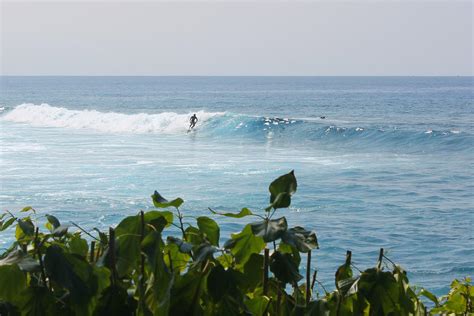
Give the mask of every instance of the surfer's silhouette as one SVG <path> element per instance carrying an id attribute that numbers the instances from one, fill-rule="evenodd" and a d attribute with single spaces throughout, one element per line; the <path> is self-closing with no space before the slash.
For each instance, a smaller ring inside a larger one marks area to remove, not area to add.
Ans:
<path id="1" fill-rule="evenodd" d="M 190 123 L 189 130 L 193 129 L 195 126 L 198 120 L 197 116 L 195 115 L 197 114 L 192 114 L 194 115 L 190 117 Z"/>

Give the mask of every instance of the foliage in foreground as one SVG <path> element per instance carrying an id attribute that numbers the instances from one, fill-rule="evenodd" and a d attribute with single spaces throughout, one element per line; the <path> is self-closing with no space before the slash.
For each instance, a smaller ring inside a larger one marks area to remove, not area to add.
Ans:
<path id="1" fill-rule="evenodd" d="M 439 298 L 424 289 L 417 291 L 409 285 L 405 271 L 386 257 L 381 249 L 376 266 L 356 274 L 351 263 L 351 252 L 347 251 L 346 260 L 335 272 L 336 291 L 319 296 L 314 285 L 318 283 L 316 272 L 310 265 L 312 252 L 318 248 L 316 233 L 299 226 L 289 228 L 286 217 L 273 218 L 277 210 L 289 207 L 298 186 L 293 171 L 278 178 L 270 184 L 270 203 L 261 216 L 244 207 L 239 213 L 222 213 L 210 209 L 211 213 L 237 219 L 248 216 L 258 217 L 258 221 L 246 225 L 241 232 L 232 235 L 224 244 L 220 246 L 220 228 L 213 219 L 203 216 L 197 218 L 194 224 L 184 223 L 184 219 L 195 218 L 184 215 L 180 208 L 183 203 L 181 197 L 168 201 L 157 192 L 152 195 L 153 204 L 157 209 L 125 218 L 107 233 L 98 230 L 86 231 L 76 224 L 64 225 L 53 215 L 45 215 L 47 232 L 40 232 L 37 220 L 41 218 L 32 207 L 26 207 L 21 211 L 27 216 L 20 218 L 8 211 L 0 216 L 0 231 L 16 223 L 16 242 L 0 256 L 0 315 L 383 315 L 468 314 L 474 311 L 472 305 L 474 290 L 469 279 L 453 281 L 450 292 L 447 296 Z M 180 230 L 180 236 L 169 236 L 163 241 L 163 232 L 172 225 Z M 306 276 L 300 275 L 301 253 L 306 253 Z M 429 313 L 421 300 L 421 296 L 431 300 L 434 306 Z"/>

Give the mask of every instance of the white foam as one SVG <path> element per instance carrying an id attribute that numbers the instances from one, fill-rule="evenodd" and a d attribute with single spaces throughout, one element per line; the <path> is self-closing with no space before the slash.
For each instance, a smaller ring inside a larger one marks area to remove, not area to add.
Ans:
<path id="1" fill-rule="evenodd" d="M 186 132 L 189 126 L 189 117 L 193 114 L 180 114 L 172 112 L 165 112 L 157 114 L 148 114 L 144 113 L 134 114 L 128 114 L 109 112 L 105 113 L 94 110 L 71 110 L 61 107 L 56 107 L 45 104 L 38 105 L 30 104 L 21 104 L 0 118 L 11 122 L 26 123 L 33 126 L 44 127 L 55 127 L 79 129 L 90 129 L 101 132 L 120 133 L 120 132 L 131 133 L 163 133 L 170 134 Z M 197 127 L 203 124 L 212 117 L 225 115 L 222 113 L 211 113 L 200 111 L 195 113 L 199 120 Z"/>

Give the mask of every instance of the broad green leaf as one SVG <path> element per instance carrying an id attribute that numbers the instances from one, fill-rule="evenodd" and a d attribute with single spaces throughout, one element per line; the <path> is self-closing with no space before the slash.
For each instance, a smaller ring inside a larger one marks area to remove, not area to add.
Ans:
<path id="1" fill-rule="evenodd" d="M 246 216 L 253 215 L 254 215 L 249 208 L 242 208 L 240 212 L 238 213 L 229 213 L 231 212 L 223 213 L 217 212 L 209 208 L 210 211 L 214 214 L 220 215 L 228 217 L 237 218 L 242 218 Z"/>
<path id="2" fill-rule="evenodd" d="M 364 271 L 360 276 L 358 284 L 358 292 L 367 300 L 370 305 L 371 313 L 383 314 L 386 315 L 398 309 L 397 305 L 399 301 L 399 291 L 398 284 L 391 272 L 386 272 L 375 268 L 371 268 Z"/>
<path id="3" fill-rule="evenodd" d="M 170 243 L 176 244 L 178 247 L 179 251 L 183 253 L 190 254 L 193 248 L 193 244 L 186 242 L 185 242 L 178 238 L 176 238 L 172 236 L 168 236 L 167 238 L 167 242 Z"/>
<path id="4" fill-rule="evenodd" d="M 293 259 L 290 254 L 283 254 L 276 250 L 271 256 L 270 265 L 270 271 L 274 273 L 275 277 L 283 283 L 287 283 L 294 284 L 303 278 L 299 273 L 298 267 L 295 263 Z"/>
<path id="5" fill-rule="evenodd" d="M 93 274 L 97 280 L 97 289 L 96 293 L 100 294 L 104 290 L 108 287 L 110 286 L 111 281 L 110 277 L 111 273 L 109 269 L 105 267 L 101 267 L 95 266 L 93 268 Z"/>
<path id="6" fill-rule="evenodd" d="M 296 227 L 288 229 L 281 237 L 284 242 L 296 248 L 301 252 L 307 253 L 310 250 L 319 248 L 317 238 L 315 232 L 305 230 L 303 227 L 297 226 Z"/>
<path id="7" fill-rule="evenodd" d="M 26 286 L 26 274 L 22 272 L 16 263 L 11 265 L 4 265 L 0 266 L 0 301 L 4 300 L 13 303 L 19 301 L 21 298 L 21 292 Z"/>
<path id="8" fill-rule="evenodd" d="M 213 220 L 207 217 L 202 216 L 197 218 L 197 224 L 201 232 L 204 233 L 207 238 L 212 245 L 219 246 L 220 229 L 217 223 Z"/>
<path id="9" fill-rule="evenodd" d="M 58 219 L 54 216 L 47 214 L 46 213 L 46 217 L 48 221 L 52 225 L 54 229 L 58 228 L 60 225 L 60 223 Z"/>
<path id="10" fill-rule="evenodd" d="M 245 290 L 250 292 L 254 289 L 261 285 L 263 281 L 263 276 L 264 256 L 259 254 L 253 253 L 245 264 L 243 268 L 243 273 L 240 279 L 241 287 Z"/>
<path id="11" fill-rule="evenodd" d="M 286 242 L 280 242 L 277 249 L 278 251 L 279 252 L 283 254 L 290 254 L 291 256 L 291 258 L 296 266 L 299 266 L 301 262 L 301 258 L 299 250 L 297 248 L 285 243 Z"/>
<path id="12" fill-rule="evenodd" d="M 164 208 L 173 207 L 177 208 L 181 206 L 184 201 L 180 198 L 177 198 L 171 201 L 169 201 L 163 197 L 162 197 L 156 190 L 152 196 L 151 195 L 153 202 L 154 206 L 160 208 Z"/>
<path id="13" fill-rule="evenodd" d="M 80 304 L 86 303 L 91 296 L 94 295 L 97 287 L 97 279 L 93 275 L 92 267 L 82 257 L 72 254 L 64 253 L 63 249 L 56 245 L 53 245 L 47 248 L 44 259 L 44 264 L 47 275 L 52 281 L 69 291 L 73 302 Z"/>
<path id="14" fill-rule="evenodd" d="M 341 292 L 341 281 L 348 279 L 352 279 L 353 273 L 351 266 L 351 254 L 352 253 L 348 252 L 345 263 L 338 268 L 335 275 L 335 284 L 337 289 Z"/>
<path id="15" fill-rule="evenodd" d="M 265 248 L 265 243 L 262 237 L 256 236 L 253 234 L 252 229 L 250 225 L 246 225 L 244 229 L 239 233 L 231 235 L 231 240 L 223 246 L 230 249 L 235 258 L 237 263 L 244 264 L 253 252 L 258 254 Z"/>
<path id="16" fill-rule="evenodd" d="M 34 226 L 30 219 L 26 219 L 22 220 L 23 219 L 18 219 L 18 224 L 21 229 L 25 235 L 29 236 L 33 236 L 34 234 Z"/>
<path id="17" fill-rule="evenodd" d="M 197 228 L 193 226 L 190 226 L 185 229 L 185 237 L 186 241 L 196 246 L 197 246 L 205 242 L 205 241 L 203 238 L 201 231 Z"/>
<path id="18" fill-rule="evenodd" d="M 53 295 L 51 295 L 46 287 L 31 286 L 24 290 L 21 294 L 21 309 L 22 315 L 29 316 L 45 316 L 56 315 L 60 314 L 56 305 L 56 300 Z"/>
<path id="19" fill-rule="evenodd" d="M 205 260 L 213 258 L 213 254 L 217 251 L 217 248 L 206 242 L 202 244 L 197 247 L 194 253 L 194 264 L 197 264 L 205 261 Z"/>
<path id="20" fill-rule="evenodd" d="M 19 268 L 23 271 L 31 272 L 35 272 L 39 271 L 40 267 L 39 263 L 33 258 L 29 255 L 24 253 L 20 250 L 15 250 L 11 252 L 6 256 L 6 257 L 0 260 L 0 266 L 8 265 L 17 264 Z"/>
<path id="21" fill-rule="evenodd" d="M 190 249 L 188 253 L 181 252 L 178 245 L 174 243 L 169 243 L 165 246 L 164 255 L 164 261 L 171 272 L 171 270 L 175 273 L 180 273 L 186 270 L 188 263 L 191 258 L 189 254 L 191 251 Z M 192 245 L 191 248 L 192 250 Z"/>
<path id="22" fill-rule="evenodd" d="M 27 212 L 31 210 L 35 211 L 34 210 L 31 206 L 27 206 L 23 208 L 20 212 Z"/>
<path id="23" fill-rule="evenodd" d="M 297 187 L 297 183 L 296 178 L 294 175 L 294 169 L 289 173 L 279 177 L 270 184 L 269 189 L 271 194 L 270 199 L 270 203 L 273 208 L 281 208 L 288 207 L 291 202 L 291 197 L 296 191 Z"/>
<path id="24" fill-rule="evenodd" d="M 282 237 L 287 230 L 288 227 L 287 222 L 285 217 L 281 217 L 281 218 L 273 220 L 264 220 L 259 222 L 255 222 L 250 224 L 253 234 L 257 236 L 262 237 L 265 242 L 271 242 L 276 240 Z"/>
<path id="25" fill-rule="evenodd" d="M 136 215 L 127 217 L 119 223 L 115 230 L 116 242 L 116 263 L 117 271 L 120 277 L 123 277 L 130 273 L 137 264 L 140 257 L 141 222 L 140 216 Z"/>
<path id="26" fill-rule="evenodd" d="M 69 226 L 70 225 L 61 225 L 56 228 L 55 227 L 52 231 L 53 236 L 57 237 L 61 237 L 65 235 L 67 233 Z"/>
<path id="27" fill-rule="evenodd" d="M 88 253 L 89 249 L 89 248 L 88 244 L 86 240 L 81 238 L 79 235 L 73 235 L 68 241 L 69 248 L 69 252 L 72 253 L 77 254 L 83 257 L 86 257 Z"/>
<path id="28" fill-rule="evenodd" d="M 206 274 L 204 274 L 195 270 L 189 270 L 185 275 L 176 275 L 175 284 L 171 290 L 171 306 L 169 315 L 199 315 L 202 313 L 202 309 L 199 304 L 196 303 L 197 298 L 199 298 L 206 279 Z"/>
<path id="29" fill-rule="evenodd" d="M 270 298 L 266 296 L 258 296 L 246 301 L 245 304 L 249 311 L 255 316 L 264 316 L 264 314 L 270 301 Z"/>
<path id="30" fill-rule="evenodd" d="M 149 211 L 144 214 L 144 216 L 145 222 L 153 224 L 153 222 L 157 219 L 161 217 L 163 217 L 166 221 L 165 227 L 166 227 L 170 226 L 173 222 L 174 216 L 172 212 L 168 211 Z M 154 227 L 157 228 L 159 227 Z"/>
<path id="31" fill-rule="evenodd" d="M 99 300 L 94 313 L 95 316 L 110 315 L 134 315 L 137 303 L 135 300 L 129 298 L 126 290 L 121 287 L 115 286 L 111 286 L 104 290 Z"/>
<path id="32" fill-rule="evenodd" d="M 207 278 L 207 288 L 209 293 L 213 300 L 218 302 L 226 295 L 227 295 L 232 287 L 235 287 L 235 282 L 232 277 L 231 271 L 226 271 L 222 266 L 218 265 L 212 269 Z"/>
<path id="33" fill-rule="evenodd" d="M 151 231 L 144 239 L 141 244 L 142 250 L 146 257 L 150 270 L 153 274 L 153 277 L 148 279 L 148 287 L 150 290 L 147 299 L 147 304 L 154 315 L 166 315 L 169 313 L 170 299 L 170 293 L 173 282 L 173 275 L 169 272 L 167 267 L 165 264 L 163 256 L 164 244 L 161 238 L 161 233 L 156 231 Z"/>
<path id="34" fill-rule="evenodd" d="M 231 267 L 233 262 L 233 258 L 231 254 L 227 253 L 223 253 L 223 254 L 217 257 L 216 258 L 217 261 L 226 269 Z"/>

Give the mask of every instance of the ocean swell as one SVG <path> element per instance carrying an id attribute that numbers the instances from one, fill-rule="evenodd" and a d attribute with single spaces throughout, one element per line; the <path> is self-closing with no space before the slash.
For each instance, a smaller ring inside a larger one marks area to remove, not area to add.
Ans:
<path id="1" fill-rule="evenodd" d="M 376 150 L 385 149 L 408 152 L 451 150 L 456 151 L 469 151 L 473 149 L 474 138 L 471 133 L 455 129 L 443 130 L 424 129 L 411 126 L 407 128 L 371 125 L 363 126 L 356 126 L 326 119 L 299 119 L 255 116 L 218 112 L 210 112 L 200 111 L 196 113 L 199 119 L 196 129 L 201 136 L 216 138 L 226 137 L 230 138 L 241 137 L 257 140 L 266 140 L 270 139 L 293 143 L 297 139 L 299 144 L 309 141 L 331 147 L 343 145 L 348 146 L 352 149 L 369 150 Z M 28 124 L 34 126 L 79 129 L 87 129 L 107 133 L 148 133 L 184 135 L 188 129 L 190 117 L 192 113 L 180 114 L 173 112 L 166 112 L 155 114 L 140 113 L 136 114 L 130 114 L 110 112 L 101 112 L 94 110 L 71 110 L 61 107 L 56 107 L 45 104 L 38 105 L 30 104 L 22 104 L 12 109 L 4 111 L 1 120 Z"/>

